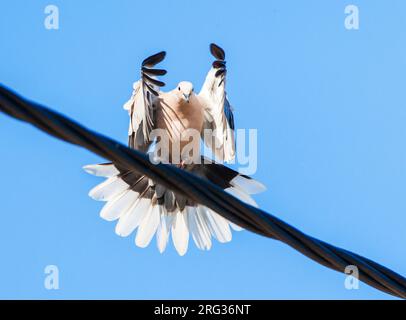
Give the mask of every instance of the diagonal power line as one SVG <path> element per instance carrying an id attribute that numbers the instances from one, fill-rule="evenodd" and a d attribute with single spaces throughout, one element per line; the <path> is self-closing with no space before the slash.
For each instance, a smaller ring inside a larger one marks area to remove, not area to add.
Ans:
<path id="1" fill-rule="evenodd" d="M 229 220 L 252 232 L 281 241 L 313 260 L 329 268 L 344 273 L 346 267 L 350 265 L 357 266 L 359 273 L 359 279 L 377 289 L 395 296 L 406 299 L 406 279 L 395 272 L 375 262 L 350 251 L 334 246 L 305 234 L 299 230 L 274 216 L 260 209 L 251 206 L 230 195 L 215 185 L 192 174 L 171 165 L 161 164 L 152 164 L 147 155 L 129 148 L 118 142 L 96 132 L 90 130 L 70 119 L 48 108 L 23 98 L 0 84 L 0 110 L 12 117 L 29 123 L 55 137 L 65 141 L 85 148 L 94 153 L 113 162 L 136 171 L 145 175 L 168 188 L 210 208 Z"/>

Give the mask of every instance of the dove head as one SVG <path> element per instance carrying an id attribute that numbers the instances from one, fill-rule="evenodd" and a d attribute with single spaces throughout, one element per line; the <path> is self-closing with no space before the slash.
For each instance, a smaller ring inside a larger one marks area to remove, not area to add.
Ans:
<path id="1" fill-rule="evenodd" d="M 180 99 L 182 99 L 189 103 L 191 97 L 194 93 L 193 85 L 191 82 L 183 81 L 178 84 L 177 91 Z"/>

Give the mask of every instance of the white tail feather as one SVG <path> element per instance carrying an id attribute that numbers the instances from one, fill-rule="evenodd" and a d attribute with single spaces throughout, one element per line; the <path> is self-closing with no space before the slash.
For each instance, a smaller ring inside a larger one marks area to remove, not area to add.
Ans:
<path id="1" fill-rule="evenodd" d="M 120 217 L 119 221 L 116 226 L 116 233 L 121 236 L 125 237 L 132 233 L 138 226 L 148 212 L 152 208 L 151 204 L 151 200 L 147 198 L 140 198 L 127 212 Z"/>
<path id="2" fill-rule="evenodd" d="M 127 190 L 129 191 L 125 191 L 106 203 L 103 207 L 99 215 L 104 219 L 108 221 L 113 221 L 117 219 L 129 209 L 133 205 L 134 205 L 138 198 L 139 194 L 131 190 Z"/>
<path id="3" fill-rule="evenodd" d="M 231 231 L 229 226 L 229 222 L 218 214 L 207 208 L 202 206 L 197 206 L 200 213 L 204 218 L 211 233 L 218 241 L 223 243 L 231 241 L 232 237 Z"/>
<path id="4" fill-rule="evenodd" d="M 87 165 L 82 168 L 88 173 L 97 176 L 107 177 L 111 177 L 115 176 L 119 174 L 119 172 L 116 167 L 112 164 L 95 164 L 91 165 Z"/>
<path id="5" fill-rule="evenodd" d="M 167 243 L 168 243 L 169 235 L 172 225 L 174 215 L 166 213 L 166 211 L 164 207 L 160 206 L 161 211 L 160 216 L 160 223 L 158 226 L 156 238 L 157 238 L 157 245 L 160 252 L 160 253 L 164 253 Z"/>
<path id="6" fill-rule="evenodd" d="M 228 188 L 224 190 L 242 201 L 255 207 L 258 207 L 258 205 L 252 197 L 236 188 L 232 187 L 233 188 Z"/>
<path id="7" fill-rule="evenodd" d="M 266 190 L 266 187 L 261 183 L 253 179 L 247 178 L 241 175 L 238 175 L 230 181 L 230 184 L 241 191 L 248 194 L 256 194 L 262 192 Z"/>
<path id="8" fill-rule="evenodd" d="M 198 212 L 196 207 L 187 207 L 188 213 L 189 230 L 190 230 L 193 239 L 199 249 L 204 250 L 209 250 L 211 247 L 211 237 L 210 232 L 205 221 L 202 217 L 200 213 Z"/>
<path id="9" fill-rule="evenodd" d="M 155 233 L 160 222 L 160 212 L 158 204 L 154 204 L 142 221 L 138 228 L 137 234 L 135 240 L 136 245 L 143 248 L 147 247 L 152 239 Z"/>
<path id="10" fill-rule="evenodd" d="M 121 179 L 117 177 L 111 177 L 106 180 L 92 189 L 89 193 L 89 196 L 95 200 L 102 201 L 108 201 L 112 199 L 117 195 L 124 191 L 125 190 L 129 187 L 127 183 L 126 183 Z"/>
<path id="11" fill-rule="evenodd" d="M 231 222 L 229 222 L 229 223 L 231 227 L 234 231 L 240 231 L 244 230 L 243 228 L 236 224 Z"/>
<path id="12" fill-rule="evenodd" d="M 172 226 L 172 237 L 174 245 L 179 255 L 183 256 L 186 252 L 188 247 L 189 235 L 189 230 L 187 224 L 187 216 L 186 211 L 181 211 L 183 212 L 179 212 L 175 215 L 174 220 Z"/>

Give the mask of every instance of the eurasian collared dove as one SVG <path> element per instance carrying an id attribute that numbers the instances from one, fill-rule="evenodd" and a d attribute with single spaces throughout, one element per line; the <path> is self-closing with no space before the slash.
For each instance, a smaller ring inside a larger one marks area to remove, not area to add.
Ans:
<path id="1" fill-rule="evenodd" d="M 165 84 L 155 78 L 166 74 L 166 70 L 152 68 L 165 58 L 166 52 L 158 53 L 144 60 L 141 67 L 141 79 L 133 84 L 133 95 L 124 106 L 130 117 L 128 146 L 146 153 L 155 140 L 154 129 L 167 133 L 168 143 L 161 149 L 166 153 L 165 160 L 210 181 L 249 204 L 257 205 L 250 195 L 266 190 L 262 184 L 223 165 L 215 162 L 207 163 L 206 159 L 200 155 L 200 141 L 185 139 L 188 131 L 193 130 L 203 137 L 204 142 L 212 151 L 216 158 L 226 161 L 233 160 L 235 156 L 234 123 L 232 110 L 225 93 L 226 75 L 225 52 L 215 44 L 211 44 L 210 49 L 215 59 L 199 94 L 195 94 L 193 86 L 190 82 L 182 81 L 173 91 L 163 92 L 158 89 Z M 109 221 L 119 219 L 116 228 L 116 233 L 121 236 L 128 236 L 138 227 L 135 243 L 140 247 L 147 247 L 155 233 L 158 247 L 161 253 L 165 250 L 171 230 L 174 245 L 180 256 L 186 253 L 190 234 L 199 249 L 208 250 L 212 247 L 211 237 L 216 238 L 220 242 L 229 242 L 232 237 L 230 227 L 235 230 L 242 229 L 205 206 L 200 205 L 153 182 L 147 177 L 121 167 L 113 163 L 87 165 L 83 168 L 90 174 L 106 177 L 105 181 L 91 190 L 89 194 L 93 199 L 107 202 L 100 213 L 101 217 Z M 205 161 L 184 162 L 185 158 L 175 159 L 173 146 L 178 144 L 181 155 L 191 143 L 193 154 L 188 157 Z M 207 139 L 204 132 L 208 130 L 213 134 Z"/>

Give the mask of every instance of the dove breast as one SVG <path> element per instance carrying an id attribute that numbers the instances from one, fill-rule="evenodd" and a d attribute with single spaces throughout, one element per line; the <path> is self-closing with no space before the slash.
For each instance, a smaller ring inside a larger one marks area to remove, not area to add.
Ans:
<path id="1" fill-rule="evenodd" d="M 202 129 L 204 120 L 204 110 L 200 100 L 196 95 L 192 94 L 188 103 L 177 95 L 176 89 L 169 92 L 160 94 L 160 102 L 156 112 L 157 129 L 160 129 L 166 133 L 169 139 L 168 149 L 168 154 L 172 157 L 173 145 L 177 143 L 181 154 L 185 145 L 193 144 L 193 150 L 199 151 L 199 154 L 193 154 L 192 157 L 198 157 L 200 153 L 200 133 Z M 189 136 L 193 132 L 193 139 Z M 170 162 L 176 162 L 176 158 L 174 160 Z"/>

